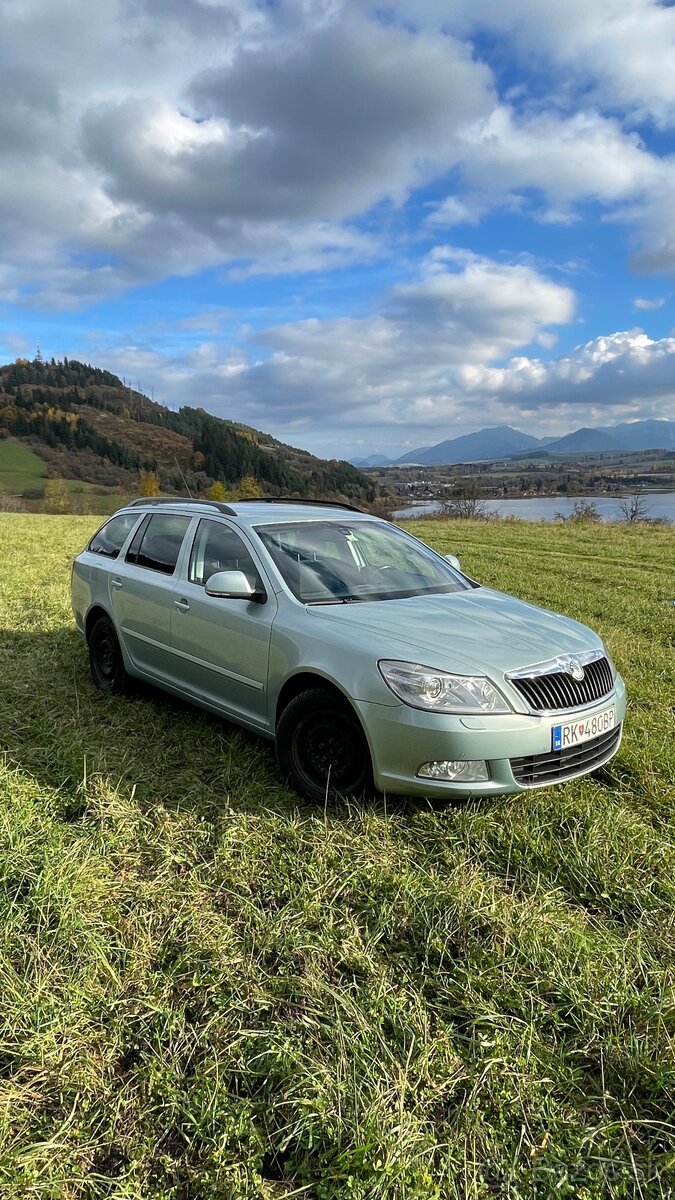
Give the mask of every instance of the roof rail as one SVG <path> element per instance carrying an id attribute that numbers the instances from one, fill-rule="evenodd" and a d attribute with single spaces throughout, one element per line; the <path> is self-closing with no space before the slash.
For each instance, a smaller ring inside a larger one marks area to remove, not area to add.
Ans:
<path id="1" fill-rule="evenodd" d="M 196 499 L 180 496 L 160 496 L 158 497 L 139 497 L 129 502 L 125 507 L 150 506 L 169 504 L 189 504 L 202 506 L 211 508 L 227 515 L 236 515 L 235 510 L 226 504 L 221 502 L 212 500 Z"/>
<path id="2" fill-rule="evenodd" d="M 238 499 L 233 499 L 232 503 L 238 504 L 245 503 L 268 503 L 291 504 L 314 506 L 320 506 L 341 508 L 366 515 L 362 509 L 348 503 L 334 500 L 303 498 L 287 496 L 262 496 L 258 497 L 245 497 Z"/>
<path id="3" fill-rule="evenodd" d="M 362 509 L 348 503 L 334 500 L 303 498 L 287 496 L 261 496 L 259 497 L 243 497 L 239 499 L 233 499 L 232 504 L 253 503 L 268 503 L 291 504 L 340 508 L 366 515 Z M 125 507 L 150 506 L 169 504 L 189 504 L 208 507 L 227 515 L 237 515 L 235 510 L 229 505 L 215 500 L 197 499 L 180 496 L 154 496 L 152 497 L 139 497 L 129 502 Z"/>

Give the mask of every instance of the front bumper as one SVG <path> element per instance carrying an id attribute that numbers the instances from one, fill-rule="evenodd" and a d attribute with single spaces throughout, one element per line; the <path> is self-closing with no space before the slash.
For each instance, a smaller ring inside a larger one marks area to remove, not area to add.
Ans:
<path id="1" fill-rule="evenodd" d="M 432 797 L 493 796 L 529 790 L 537 786 L 549 786 L 558 781 L 553 774 L 544 782 L 521 784 L 515 777 L 510 760 L 551 755 L 553 727 L 579 715 L 590 717 L 614 704 L 616 727 L 621 726 L 625 715 L 626 697 L 623 681 L 617 675 L 612 693 L 596 703 L 570 713 L 540 716 L 517 713 L 471 716 L 435 714 L 415 709 L 403 704 L 391 706 L 367 702 L 356 702 L 370 747 L 376 786 L 385 793 Z M 474 783 L 441 781 L 417 777 L 422 763 L 443 760 L 483 760 L 487 762 L 490 780 Z M 620 733 L 605 756 L 564 777 L 565 781 L 590 772 L 612 757 L 618 748 Z"/>

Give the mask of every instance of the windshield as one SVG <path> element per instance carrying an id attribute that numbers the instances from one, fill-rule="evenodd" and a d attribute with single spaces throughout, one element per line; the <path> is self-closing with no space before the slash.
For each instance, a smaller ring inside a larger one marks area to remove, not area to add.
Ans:
<path id="1" fill-rule="evenodd" d="M 307 521 L 256 527 L 256 531 L 293 594 L 301 601 L 309 604 L 394 599 L 434 593 L 450 593 L 468 589 L 472 585 L 422 543 L 389 525 L 373 522 Z"/>

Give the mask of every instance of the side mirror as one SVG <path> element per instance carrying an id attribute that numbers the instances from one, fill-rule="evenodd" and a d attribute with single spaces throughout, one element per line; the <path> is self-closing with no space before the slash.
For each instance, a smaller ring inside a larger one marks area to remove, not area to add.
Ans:
<path id="1" fill-rule="evenodd" d="M 449 562 L 452 567 L 461 572 L 461 567 L 459 558 L 456 555 L 448 554 L 443 557 Z"/>
<path id="2" fill-rule="evenodd" d="M 265 599 L 264 593 L 257 592 L 242 571 L 238 570 L 216 572 L 210 576 L 205 586 L 206 594 L 215 597 L 261 601 Z"/>

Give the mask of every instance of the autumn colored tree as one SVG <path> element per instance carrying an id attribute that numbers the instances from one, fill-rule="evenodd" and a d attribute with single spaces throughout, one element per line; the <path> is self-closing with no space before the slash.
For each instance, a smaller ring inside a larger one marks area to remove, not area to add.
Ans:
<path id="1" fill-rule="evenodd" d="M 150 497 L 159 496 L 161 491 L 160 482 L 157 472 L 150 470 L 139 470 L 139 490 L 141 495 L 145 497 Z"/>
<path id="2" fill-rule="evenodd" d="M 205 499 L 221 502 L 227 498 L 227 492 L 222 482 L 216 481 L 205 491 L 204 496 Z"/>
<path id="3" fill-rule="evenodd" d="M 221 502 L 239 499 L 256 498 L 262 496 L 264 492 L 259 481 L 253 475 L 245 475 L 239 483 L 230 488 L 226 488 L 221 482 L 216 481 L 204 493 L 204 498 Z"/>
<path id="4" fill-rule="evenodd" d="M 234 490 L 235 495 L 241 498 L 256 498 L 262 496 L 264 493 L 259 481 L 251 475 L 246 475 L 240 480 L 239 484 Z"/>
<path id="5" fill-rule="evenodd" d="M 68 489 L 63 479 L 52 479 L 45 482 L 43 494 L 46 512 L 55 514 L 68 512 L 70 509 Z"/>

